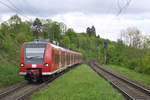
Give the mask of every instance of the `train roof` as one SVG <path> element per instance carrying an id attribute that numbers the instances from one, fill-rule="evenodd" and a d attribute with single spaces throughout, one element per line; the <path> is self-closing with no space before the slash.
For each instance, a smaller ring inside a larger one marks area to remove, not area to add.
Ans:
<path id="1" fill-rule="evenodd" d="M 50 43 L 52 47 L 57 48 L 63 51 L 68 51 L 66 52 L 74 53 L 82 55 L 82 53 L 78 52 L 68 49 L 62 47 L 55 44 L 51 41 L 48 39 L 42 40 L 38 39 L 34 39 L 36 40 L 29 42 L 25 42 L 25 44 L 33 44 L 37 43 L 44 44 Z"/>
<path id="2" fill-rule="evenodd" d="M 63 51 L 67 51 L 67 52 L 80 54 L 82 53 L 78 52 L 68 49 L 61 47 L 57 45 L 51 43 L 52 47 L 57 48 Z"/>

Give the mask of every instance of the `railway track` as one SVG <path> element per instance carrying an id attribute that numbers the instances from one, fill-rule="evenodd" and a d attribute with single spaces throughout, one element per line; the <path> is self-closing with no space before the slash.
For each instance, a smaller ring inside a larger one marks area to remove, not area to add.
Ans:
<path id="1" fill-rule="evenodd" d="M 150 100 L 150 87 L 146 85 L 140 83 L 136 81 L 132 80 L 109 69 L 104 67 L 98 66 L 100 65 L 96 62 L 93 61 L 86 63 L 96 72 L 101 76 L 107 80 L 115 87 L 124 95 L 126 99 L 131 100 Z"/>
<path id="2" fill-rule="evenodd" d="M 29 99 L 30 96 L 35 92 L 46 87 L 51 85 L 51 83 L 59 77 L 63 75 L 64 73 L 69 71 L 69 70 L 74 68 L 78 65 L 76 65 L 72 67 L 67 69 L 56 75 L 49 80 L 41 84 L 35 83 L 37 84 L 31 83 L 29 83 L 25 81 L 23 82 L 21 82 L 6 89 L 0 91 L 0 100 L 24 100 Z"/>
<path id="3" fill-rule="evenodd" d="M 41 84 L 36 84 L 38 83 L 34 84 L 36 83 L 26 83 L 25 85 L 19 84 L 16 88 L 12 88 L 9 90 L 10 89 L 6 90 L 8 89 L 4 90 L 7 92 L 2 92 L 0 95 L 1 96 L 0 100 L 23 100 L 27 99 L 35 92 L 41 89 L 42 88 L 46 87 L 47 86 L 52 83 L 55 79 L 59 77 L 58 75 L 57 77 L 53 78 L 50 80 Z"/>
<path id="4" fill-rule="evenodd" d="M 7 88 L 0 91 L 0 99 L 1 99 L 8 95 L 9 94 L 10 94 L 15 91 L 21 88 L 26 86 L 27 84 L 28 86 L 28 82 L 24 81 L 19 83 L 18 83 L 12 86 Z"/>

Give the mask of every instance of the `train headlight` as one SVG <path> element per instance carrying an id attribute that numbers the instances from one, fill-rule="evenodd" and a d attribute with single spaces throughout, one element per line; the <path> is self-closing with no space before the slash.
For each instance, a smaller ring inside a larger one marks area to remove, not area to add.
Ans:
<path id="1" fill-rule="evenodd" d="M 44 66 L 48 67 L 50 65 L 48 64 L 44 64 Z"/>
<path id="2" fill-rule="evenodd" d="M 21 67 L 24 67 L 24 64 L 20 64 Z"/>

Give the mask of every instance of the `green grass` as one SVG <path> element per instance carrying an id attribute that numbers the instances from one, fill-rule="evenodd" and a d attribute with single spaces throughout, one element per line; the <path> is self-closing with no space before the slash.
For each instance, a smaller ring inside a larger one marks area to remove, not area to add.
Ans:
<path id="1" fill-rule="evenodd" d="M 97 75 L 91 68 L 86 66 L 87 65 L 80 65 L 80 66 L 66 73 L 61 77 L 55 81 L 50 85 L 51 86 L 45 89 L 46 90 L 41 90 L 41 91 L 35 94 L 31 97 L 31 100 L 123 100 L 123 96 L 119 93 L 113 88 L 112 87 L 109 83 L 102 78 Z"/>
<path id="2" fill-rule="evenodd" d="M 109 68 L 124 75 L 132 79 L 140 82 L 145 84 L 150 85 L 150 75 L 145 74 L 136 72 L 136 71 L 128 69 L 128 68 L 123 67 L 115 65 L 102 65 Z"/>
<path id="3" fill-rule="evenodd" d="M 23 77 L 18 75 L 19 71 L 19 69 L 17 61 L 8 61 L 4 58 L 1 56 L 0 57 L 0 62 L 1 60 L 0 67 L 0 89 L 5 88 L 11 85 L 23 80 Z"/>

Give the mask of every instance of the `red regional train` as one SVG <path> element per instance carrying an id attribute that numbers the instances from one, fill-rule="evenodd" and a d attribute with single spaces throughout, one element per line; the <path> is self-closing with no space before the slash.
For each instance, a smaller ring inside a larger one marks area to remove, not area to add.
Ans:
<path id="1" fill-rule="evenodd" d="M 46 80 L 53 75 L 54 75 L 73 65 L 81 63 L 82 59 L 82 54 L 78 52 L 73 51 L 68 49 L 66 49 L 57 45 L 53 43 L 48 40 L 41 40 L 37 39 L 31 42 L 26 42 L 22 45 L 21 49 L 20 58 L 19 70 L 19 74 L 24 76 L 25 78 L 25 80 L 27 80 L 31 82 L 43 81 Z"/>

